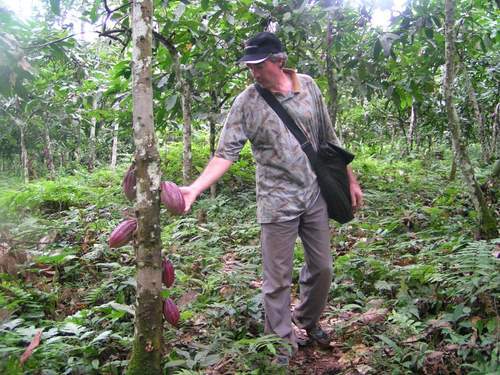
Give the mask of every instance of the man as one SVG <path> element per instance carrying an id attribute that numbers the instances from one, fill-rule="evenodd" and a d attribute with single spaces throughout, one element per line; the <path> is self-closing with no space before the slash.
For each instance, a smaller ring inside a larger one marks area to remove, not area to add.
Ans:
<path id="1" fill-rule="evenodd" d="M 328 337 L 318 324 L 320 316 L 326 304 L 332 275 L 332 260 L 330 248 L 330 235 L 327 208 L 308 158 L 297 141 L 273 110 L 260 95 L 254 85 L 249 85 L 236 99 L 226 120 L 215 155 L 200 176 L 188 187 L 182 187 L 187 211 L 198 196 L 220 178 L 238 158 L 240 152 L 246 141 L 250 140 L 256 164 L 257 208 L 257 219 L 261 226 L 261 247 L 263 259 L 263 294 L 265 313 L 265 333 L 274 333 L 288 341 L 296 351 L 299 342 L 292 328 L 292 319 L 297 326 L 306 330 L 309 339 L 324 347 L 329 345 Z M 311 77 L 283 67 L 287 57 L 279 39 L 272 33 L 262 32 L 247 41 L 244 55 L 238 62 L 246 64 L 257 84 L 271 91 L 284 107 L 316 149 L 321 139 L 338 144 L 321 92 Z M 301 238 L 305 253 L 305 263 L 300 274 L 300 304 L 294 308 L 293 317 L 290 311 L 290 292 L 292 275 L 293 249 L 298 234 Z M 362 204 L 362 191 L 352 171 L 348 168 L 352 202 L 355 208 Z"/>

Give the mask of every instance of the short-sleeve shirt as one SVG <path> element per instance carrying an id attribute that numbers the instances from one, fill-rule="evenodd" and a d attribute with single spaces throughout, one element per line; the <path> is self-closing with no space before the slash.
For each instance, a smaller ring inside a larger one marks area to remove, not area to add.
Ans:
<path id="1" fill-rule="evenodd" d="M 298 217 L 315 202 L 320 193 L 316 177 L 308 159 L 297 140 L 278 116 L 257 91 L 254 85 L 250 85 L 235 99 L 224 125 L 215 155 L 226 160 L 237 161 L 240 152 L 247 140 L 251 141 L 251 146 L 256 165 L 257 221 L 261 223 L 284 222 Z M 340 144 L 333 130 L 324 100 L 318 87 L 312 78 L 289 69 L 284 69 L 285 73 L 291 75 L 293 91 L 289 94 L 273 93 L 278 100 L 291 116 L 316 150 L 321 139 Z"/>

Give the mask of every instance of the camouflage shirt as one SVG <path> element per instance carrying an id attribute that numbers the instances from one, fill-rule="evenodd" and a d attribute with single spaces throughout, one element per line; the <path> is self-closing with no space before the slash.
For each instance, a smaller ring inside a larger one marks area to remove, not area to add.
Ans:
<path id="1" fill-rule="evenodd" d="M 247 140 L 251 141 L 252 152 L 256 162 L 257 216 L 258 223 L 284 222 L 296 218 L 305 210 L 314 204 L 319 194 L 319 189 L 314 172 L 306 155 L 302 150 L 300 144 L 274 111 L 259 94 L 254 85 L 250 85 L 236 98 L 225 122 L 220 138 L 216 156 L 227 160 L 236 161 L 242 148 Z M 324 139 L 339 145 L 338 140 L 333 130 L 324 100 L 318 87 L 312 78 L 289 69 L 283 69 L 292 78 L 293 90 L 289 95 L 274 93 L 277 99 L 293 118 L 316 150 L 320 139 Z"/>

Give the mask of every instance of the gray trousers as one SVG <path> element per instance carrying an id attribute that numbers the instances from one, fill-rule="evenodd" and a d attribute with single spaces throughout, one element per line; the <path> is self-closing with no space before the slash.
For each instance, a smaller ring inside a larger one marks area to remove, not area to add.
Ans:
<path id="1" fill-rule="evenodd" d="M 326 304 L 332 276 L 332 257 L 330 249 L 330 233 L 326 203 L 320 194 L 315 204 L 300 216 L 287 222 L 261 224 L 261 248 L 263 259 L 263 284 L 262 288 L 265 313 L 265 333 L 273 333 L 287 340 L 296 348 L 296 338 L 291 323 L 291 313 L 290 309 L 293 257 L 295 242 L 298 234 L 303 242 L 305 263 L 300 271 L 300 304 L 294 308 L 294 319 L 300 328 L 308 329 L 315 327 Z"/>

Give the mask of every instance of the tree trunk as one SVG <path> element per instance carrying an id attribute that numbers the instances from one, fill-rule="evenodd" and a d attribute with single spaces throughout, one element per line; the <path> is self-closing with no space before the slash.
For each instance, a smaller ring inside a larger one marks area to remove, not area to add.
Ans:
<path id="1" fill-rule="evenodd" d="M 192 165 L 191 136 L 191 90 L 189 82 L 182 73 L 178 50 L 169 39 L 158 33 L 154 33 L 155 37 L 168 49 L 173 61 L 173 65 L 176 78 L 180 86 L 181 96 L 181 104 L 183 116 L 183 184 L 187 186 L 190 182 Z"/>
<path id="2" fill-rule="evenodd" d="M 327 30 L 327 38 L 326 61 L 326 74 L 328 85 L 329 99 L 328 103 L 329 111 L 333 128 L 335 129 L 341 143 L 343 143 L 343 136 L 341 126 L 337 124 L 338 104 L 338 88 L 335 75 L 335 68 L 331 52 L 333 44 L 333 33 L 332 14 L 329 15 Z"/>
<path id="3" fill-rule="evenodd" d="M 44 153 L 47 167 L 49 174 L 51 180 L 55 177 L 55 170 L 53 154 L 51 144 L 49 129 L 47 124 L 44 124 L 44 128 L 45 148 Z"/>
<path id="4" fill-rule="evenodd" d="M 27 183 L 29 182 L 29 172 L 28 163 L 29 165 L 28 159 L 28 155 L 26 147 L 25 140 L 24 126 L 19 124 L 18 125 L 20 132 L 20 137 L 21 157 L 21 161 L 23 174 L 24 182 Z"/>
<path id="5" fill-rule="evenodd" d="M 159 166 L 159 155 L 156 144 L 153 116 L 153 95 L 151 77 L 152 43 L 152 0 L 133 1 L 132 7 L 133 85 L 133 121 L 137 183 L 136 214 L 138 225 L 136 233 L 135 246 L 137 257 L 137 282 L 135 328 L 133 351 L 127 371 L 131 375 L 140 375 L 145 374 L 158 375 L 162 374 L 161 361 L 161 342 L 163 326 L 162 321 L 161 279 L 161 245 L 159 212 L 160 214 L 159 193 L 161 174 Z"/>
<path id="6" fill-rule="evenodd" d="M 95 115 L 92 118 L 89 137 L 89 156 L 88 167 L 89 171 L 93 171 L 94 167 L 95 167 L 96 155 L 96 133 L 97 119 Z M 98 107 L 98 100 L 96 95 L 93 99 L 93 110 L 96 111 Z"/>
<path id="7" fill-rule="evenodd" d="M 463 175 L 465 184 L 478 215 L 479 223 L 479 233 L 481 237 L 488 239 L 497 237 L 497 229 L 496 220 L 489 209 L 476 179 L 465 147 L 461 141 L 461 130 L 458 116 L 453 99 L 453 84 L 455 76 L 454 24 L 455 3 L 454 0 L 445 0 L 445 74 L 443 82 L 443 88 L 448 119 L 448 124 L 451 134 L 453 147 L 456 154 L 457 162 Z"/>
<path id="8" fill-rule="evenodd" d="M 474 115 L 478 128 L 483 160 L 486 162 L 490 161 L 491 156 L 489 147 L 487 134 L 483 118 L 480 109 L 476 94 L 468 73 L 465 67 L 466 66 L 462 66 L 462 70 L 465 81 L 468 97 L 472 105 L 474 111 Z"/>
<path id="9" fill-rule="evenodd" d="M 492 153 L 492 158 L 497 158 L 499 154 L 498 149 L 498 138 L 500 131 L 500 104 L 499 102 L 496 106 L 495 111 L 493 116 L 492 135 L 491 144 L 490 148 Z"/>
<path id="10" fill-rule="evenodd" d="M 112 146 L 111 163 L 110 167 L 111 165 L 112 170 L 116 169 L 117 158 L 118 140 L 118 135 L 119 125 L 118 121 L 115 121 L 113 125 L 113 137 Z"/>
<path id="11" fill-rule="evenodd" d="M 451 181 L 455 180 L 456 176 L 457 166 L 457 159 L 455 154 L 453 152 L 452 157 L 452 163 L 449 176 L 449 180 Z"/>
<path id="12" fill-rule="evenodd" d="M 191 135 L 192 131 L 191 124 L 191 91 L 189 82 L 185 79 L 181 80 L 182 88 L 182 93 L 181 100 L 183 116 L 183 184 L 187 185 L 191 182 L 192 158 L 192 154 Z"/>
<path id="13" fill-rule="evenodd" d="M 407 135 L 407 147 L 410 153 L 413 149 L 413 146 L 415 138 L 416 129 L 417 123 L 417 115 L 416 104 L 414 100 L 413 100 L 411 108 L 410 121 L 410 123 Z"/>
<path id="14" fill-rule="evenodd" d="M 211 91 L 210 94 L 212 104 L 211 105 L 211 111 L 209 117 L 209 137 L 210 159 L 211 159 L 215 156 L 216 128 L 216 112 L 218 107 L 217 104 L 217 96 L 215 91 Z M 210 188 L 210 196 L 213 200 L 216 196 L 217 192 L 217 183 L 214 183 Z"/>
<path id="15" fill-rule="evenodd" d="M 76 143 L 74 153 L 74 159 L 78 166 L 79 165 L 81 161 L 81 149 L 80 151 L 81 143 L 81 133 L 79 124 L 80 124 L 77 120 L 73 119 L 72 120 L 72 124 L 75 130 L 75 135 Z"/>

